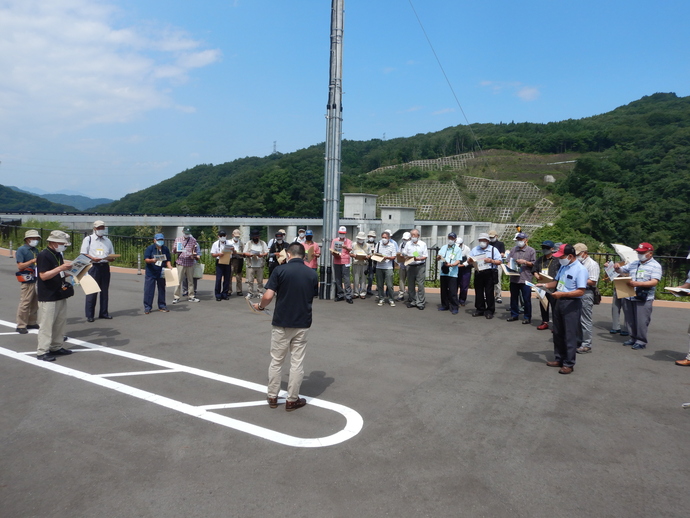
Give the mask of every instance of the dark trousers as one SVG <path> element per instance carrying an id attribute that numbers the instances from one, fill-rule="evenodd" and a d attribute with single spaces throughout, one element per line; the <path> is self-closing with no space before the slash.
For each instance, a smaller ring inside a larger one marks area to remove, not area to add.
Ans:
<path id="1" fill-rule="evenodd" d="M 647 345 L 647 333 L 649 325 L 651 321 L 651 316 L 653 308 L 653 300 L 647 301 L 632 300 L 625 298 L 622 302 L 627 327 L 630 335 L 630 339 L 640 344 Z"/>
<path id="2" fill-rule="evenodd" d="M 156 278 L 146 275 L 144 281 L 144 299 L 143 299 L 145 311 L 151 311 L 156 287 L 158 288 L 158 309 L 166 309 L 165 288 L 166 285 L 164 277 Z"/>
<path id="3" fill-rule="evenodd" d="M 458 289 L 458 278 L 445 275 L 440 275 L 440 284 L 441 306 L 456 312 L 458 309 L 458 302 L 456 294 Z"/>
<path id="4" fill-rule="evenodd" d="M 86 295 L 85 300 L 85 312 L 86 318 L 94 318 L 96 302 L 98 296 L 100 294 L 99 317 L 103 317 L 108 316 L 108 293 L 110 281 L 110 267 L 108 263 L 93 263 L 88 273 L 92 276 L 97 283 L 101 290 L 100 293 Z"/>
<path id="5" fill-rule="evenodd" d="M 368 267 L 366 272 L 367 276 L 367 289 L 366 291 L 368 295 L 373 294 L 372 290 L 373 280 L 375 276 L 376 272 L 376 263 L 370 259 L 368 262 Z"/>
<path id="6" fill-rule="evenodd" d="M 216 298 L 221 298 L 226 299 L 229 297 L 229 293 L 231 278 L 231 273 L 232 269 L 230 264 L 221 264 L 217 262 L 216 265 L 216 271 L 215 273 L 216 277 L 214 293 Z"/>
<path id="7" fill-rule="evenodd" d="M 350 277 L 350 265 L 334 264 L 333 267 L 335 291 L 335 300 L 342 300 L 343 298 L 347 300 L 352 300 L 352 291 Z M 344 283 L 344 289 L 342 288 Z"/>
<path id="8" fill-rule="evenodd" d="M 549 321 L 549 317 L 550 313 L 549 308 L 550 308 L 550 304 L 547 299 L 547 303 L 545 308 L 541 303 L 539 305 L 541 313 L 541 317 L 542 321 L 548 323 Z"/>
<path id="9" fill-rule="evenodd" d="M 458 276 L 457 281 L 458 293 L 457 297 L 459 304 L 464 304 L 466 303 L 471 277 L 472 271 L 472 267 L 458 267 Z"/>
<path id="10" fill-rule="evenodd" d="M 487 269 L 482 271 L 476 271 L 474 281 L 474 285 L 476 294 L 475 307 L 478 312 L 495 313 L 495 302 L 494 289 L 496 272 L 492 269 Z"/>
<path id="11" fill-rule="evenodd" d="M 554 352 L 555 361 L 559 362 L 564 366 L 572 367 L 575 365 L 577 353 L 576 352 L 578 341 L 581 334 L 581 309 L 582 303 L 581 299 L 567 298 L 557 299 L 553 307 L 553 330 Z"/>
<path id="12" fill-rule="evenodd" d="M 519 316 L 520 303 L 524 300 L 524 319 L 531 320 L 532 316 L 531 291 L 531 287 L 523 283 L 511 282 L 510 285 L 510 290 L 511 298 L 510 303 L 511 317 L 516 318 Z"/>

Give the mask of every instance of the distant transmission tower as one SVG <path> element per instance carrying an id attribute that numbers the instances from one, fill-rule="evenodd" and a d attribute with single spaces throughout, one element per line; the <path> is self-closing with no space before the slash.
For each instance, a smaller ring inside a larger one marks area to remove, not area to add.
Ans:
<path id="1" fill-rule="evenodd" d="M 274 155 L 277 154 L 277 141 L 274 141 L 273 144 L 273 153 Z"/>

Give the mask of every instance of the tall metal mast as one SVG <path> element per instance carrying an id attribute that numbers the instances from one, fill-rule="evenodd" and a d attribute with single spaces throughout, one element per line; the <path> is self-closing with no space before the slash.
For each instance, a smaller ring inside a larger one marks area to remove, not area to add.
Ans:
<path id="1" fill-rule="evenodd" d="M 323 242 L 321 257 L 320 289 L 319 294 L 319 299 L 330 299 L 332 283 L 332 256 L 330 252 L 331 243 L 336 234 L 339 223 L 340 203 L 341 148 L 342 130 L 342 53 L 344 18 L 344 0 L 332 0 L 329 92 L 326 117 L 327 121 L 325 148 L 324 198 L 323 219 Z"/>

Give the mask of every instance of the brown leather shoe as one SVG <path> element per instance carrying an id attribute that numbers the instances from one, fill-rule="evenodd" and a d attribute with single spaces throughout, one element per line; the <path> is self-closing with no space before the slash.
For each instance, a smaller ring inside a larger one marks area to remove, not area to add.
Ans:
<path id="1" fill-rule="evenodd" d="M 690 360 L 686 359 L 682 359 L 684 360 L 679 360 L 675 362 L 675 364 L 681 366 L 685 366 L 690 367 Z"/>
<path id="2" fill-rule="evenodd" d="M 285 408 L 288 412 L 298 409 L 306 405 L 307 404 L 306 399 L 302 398 L 299 398 L 295 401 L 286 401 Z"/>
<path id="3" fill-rule="evenodd" d="M 562 363 L 557 361 L 547 361 L 546 364 L 549 367 L 562 367 Z"/>
<path id="4" fill-rule="evenodd" d="M 270 408 L 277 408 L 278 404 L 278 397 L 267 397 L 267 400 Z"/>
<path id="5" fill-rule="evenodd" d="M 574 369 L 573 367 L 563 366 L 558 372 L 561 374 L 568 374 L 572 373 Z"/>

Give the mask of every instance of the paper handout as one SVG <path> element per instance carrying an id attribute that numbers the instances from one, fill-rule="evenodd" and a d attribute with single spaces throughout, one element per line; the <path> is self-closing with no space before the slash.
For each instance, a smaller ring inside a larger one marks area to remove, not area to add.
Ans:
<path id="1" fill-rule="evenodd" d="M 163 270 L 166 283 L 166 287 L 175 287 L 179 286 L 179 274 L 177 269 L 165 269 Z"/>
<path id="2" fill-rule="evenodd" d="M 628 285 L 627 283 L 633 279 L 630 277 L 618 277 L 612 280 L 616 289 L 616 294 L 618 298 L 622 298 L 633 297 L 636 295 L 635 288 Z"/>

